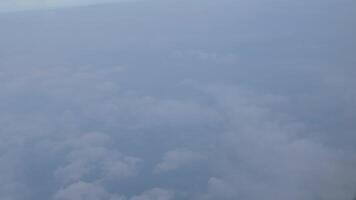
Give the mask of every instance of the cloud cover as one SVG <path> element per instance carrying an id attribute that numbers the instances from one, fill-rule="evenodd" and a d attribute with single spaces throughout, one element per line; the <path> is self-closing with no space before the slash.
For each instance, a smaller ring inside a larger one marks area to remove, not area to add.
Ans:
<path id="1" fill-rule="evenodd" d="M 55 13 L 47 11 L 1 15 L 0 62 L 0 200 L 78 200 L 82 199 L 109 200 L 173 199 L 272 200 L 300 200 L 347 200 L 352 199 L 356 191 L 355 128 L 356 94 L 353 89 L 355 85 L 354 52 L 356 48 L 353 34 L 354 3 L 350 1 L 304 1 L 300 2 L 266 1 L 199 0 L 195 1 L 166 1 L 134 2 L 117 5 L 59 10 Z"/>

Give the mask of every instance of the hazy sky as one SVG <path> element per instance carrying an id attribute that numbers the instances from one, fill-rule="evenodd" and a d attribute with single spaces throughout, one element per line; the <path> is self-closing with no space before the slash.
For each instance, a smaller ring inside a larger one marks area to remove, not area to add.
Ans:
<path id="1" fill-rule="evenodd" d="M 1 1 L 0 10 L 13 12 L 0 14 L 0 200 L 7 200 L 353 200 L 356 194 L 356 77 L 355 0 L 301 0 L 297 1 L 275 0 L 153 0 L 118 2 L 113 4 L 59 8 L 54 11 L 44 8 L 68 5 L 88 4 L 92 1 L 69 1 L 18 1 Z M 30 12 L 18 11 L 25 8 L 37 8 Z"/>
<path id="2" fill-rule="evenodd" d="M 41 10 L 51 8 L 69 7 L 73 6 L 88 5 L 99 4 L 111 2 L 115 2 L 126 1 L 124 0 L 1 0 L 0 3 L 0 12 L 9 12 L 13 11 L 30 10 Z"/>

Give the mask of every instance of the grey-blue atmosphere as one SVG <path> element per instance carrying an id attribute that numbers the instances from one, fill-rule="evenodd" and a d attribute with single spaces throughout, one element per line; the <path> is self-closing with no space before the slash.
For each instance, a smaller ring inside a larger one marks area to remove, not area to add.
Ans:
<path id="1" fill-rule="evenodd" d="M 7 200 L 354 200 L 356 192 L 356 2 L 352 0 L 158 0 L 107 1 L 104 5 L 90 0 L 17 1 L 4 0 L 0 5 L 0 200 Z"/>

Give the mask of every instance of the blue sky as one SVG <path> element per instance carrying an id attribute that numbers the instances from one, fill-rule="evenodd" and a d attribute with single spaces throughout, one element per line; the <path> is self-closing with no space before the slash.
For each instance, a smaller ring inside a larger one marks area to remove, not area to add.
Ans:
<path id="1" fill-rule="evenodd" d="M 271 0 L 155 0 L 118 2 L 113 4 L 81 6 L 97 2 L 63 1 L 26 1 L 27 5 L 14 6 L 14 1 L 0 2 L 0 10 L 9 12 L 0 13 L 0 199 L 9 200 L 218 200 L 353 200 L 356 194 L 356 135 L 355 49 L 355 2 L 347 0 L 309 0 L 293 1 Z M 27 8 L 32 12 L 18 11 Z M 54 11 L 47 8 L 59 8 Z"/>

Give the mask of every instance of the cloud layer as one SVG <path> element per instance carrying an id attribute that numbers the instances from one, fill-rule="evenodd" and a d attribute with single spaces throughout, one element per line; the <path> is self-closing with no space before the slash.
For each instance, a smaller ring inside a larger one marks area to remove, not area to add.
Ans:
<path id="1" fill-rule="evenodd" d="M 0 19 L 1 32 L 0 45 L 0 200 L 214 200 L 286 200 L 352 200 L 356 194 L 355 125 L 356 105 L 354 55 L 356 48 L 353 33 L 355 3 L 348 1 L 304 1 L 300 2 L 211 0 L 179 1 L 167 1 L 133 2 L 116 5 L 24 13 L 1 14 Z"/>

